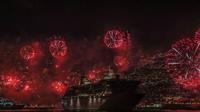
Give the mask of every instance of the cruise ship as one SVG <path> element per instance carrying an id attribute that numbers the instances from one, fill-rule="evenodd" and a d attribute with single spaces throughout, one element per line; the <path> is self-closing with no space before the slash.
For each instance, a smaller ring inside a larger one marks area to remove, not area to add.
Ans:
<path id="1" fill-rule="evenodd" d="M 140 83 L 140 82 L 132 80 L 123 79 L 119 79 L 118 75 L 114 75 L 114 73 L 111 77 L 107 77 L 110 75 L 108 74 L 104 79 L 96 83 L 91 83 L 85 79 L 84 83 L 78 86 L 73 87 L 67 92 L 66 93 L 62 99 L 62 104 L 65 110 L 95 110 L 116 111 L 114 110 L 120 111 L 118 110 L 125 111 L 130 111 L 134 109 L 135 105 L 139 103 L 139 102 L 143 97 L 145 95 L 137 92 L 137 88 Z"/>

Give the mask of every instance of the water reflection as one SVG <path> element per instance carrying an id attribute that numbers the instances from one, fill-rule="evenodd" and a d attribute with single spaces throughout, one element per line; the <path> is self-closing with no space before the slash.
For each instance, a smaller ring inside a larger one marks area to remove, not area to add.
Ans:
<path id="1" fill-rule="evenodd" d="M 0 111 L 7 112 L 108 112 L 106 111 L 99 111 L 94 109 L 82 110 L 77 109 L 75 110 L 70 110 L 56 109 L 21 109 L 19 110 L 0 110 Z M 142 110 L 144 111 L 138 110 L 136 111 L 131 111 L 134 112 L 200 112 L 200 110 L 144 110 L 146 111 Z"/>

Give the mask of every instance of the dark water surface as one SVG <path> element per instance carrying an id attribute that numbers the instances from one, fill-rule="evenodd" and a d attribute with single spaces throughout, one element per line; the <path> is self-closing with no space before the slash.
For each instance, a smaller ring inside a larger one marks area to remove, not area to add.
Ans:
<path id="1" fill-rule="evenodd" d="M 18 110 L 0 110 L 0 112 L 106 112 L 108 111 L 104 111 L 90 110 L 70 110 L 56 109 L 20 109 Z M 136 111 L 131 111 L 134 112 L 200 112 L 200 110 L 138 110 Z"/>
<path id="2" fill-rule="evenodd" d="M 21 109 L 19 110 L 0 110 L 0 112 L 105 112 L 107 111 L 103 111 L 91 110 L 68 110 L 56 109 L 50 110 L 52 109 L 47 110 L 39 109 Z M 200 112 L 200 110 L 144 110 L 146 111 L 142 110 L 139 110 L 135 111 L 132 112 Z"/>

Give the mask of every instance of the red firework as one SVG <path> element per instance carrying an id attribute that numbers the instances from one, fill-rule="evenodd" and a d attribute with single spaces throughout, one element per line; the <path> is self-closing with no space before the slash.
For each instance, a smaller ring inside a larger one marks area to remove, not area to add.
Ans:
<path id="1" fill-rule="evenodd" d="M 103 78 L 103 74 L 105 71 L 105 69 L 103 68 L 95 68 L 97 67 L 93 68 L 93 69 L 88 71 L 87 76 L 86 76 L 89 81 L 91 81 L 95 82 L 101 80 Z"/>
<path id="2" fill-rule="evenodd" d="M 80 84 L 81 75 L 78 73 L 74 72 L 73 71 L 70 75 L 66 76 L 66 81 L 64 82 L 69 82 L 70 84 L 70 86 L 76 86 Z"/>
<path id="3" fill-rule="evenodd" d="M 117 65 L 117 67 L 120 72 L 125 71 L 127 70 L 129 65 L 129 61 L 128 61 L 127 57 L 123 56 L 116 56 L 114 59 L 114 63 L 116 67 Z"/>
<path id="4" fill-rule="evenodd" d="M 53 81 L 51 85 L 53 89 L 57 94 L 62 95 L 64 94 L 68 87 L 67 85 L 60 81 L 54 81 L 54 83 Z"/>
<path id="5" fill-rule="evenodd" d="M 178 41 L 174 44 L 173 44 L 171 49 L 168 52 L 167 51 L 165 63 L 166 61 L 165 67 L 168 73 L 170 73 L 172 78 L 174 79 L 176 83 L 181 84 L 183 87 L 188 88 L 195 88 L 195 89 L 200 86 L 200 83 L 198 83 L 200 79 L 200 53 L 199 55 L 200 50 L 199 46 L 200 44 L 196 43 L 194 40 L 186 38 L 183 39 Z"/>
<path id="6" fill-rule="evenodd" d="M 32 85 L 33 87 L 33 82 L 31 81 L 26 81 L 26 82 L 23 87 L 23 91 L 28 92 L 32 91 L 33 89 Z"/>
<path id="7" fill-rule="evenodd" d="M 57 40 L 53 40 L 50 42 L 49 49 L 50 52 L 53 57 L 58 58 L 66 56 L 68 49 L 65 41 L 63 40 L 59 40 L 55 39 Z"/>
<path id="8" fill-rule="evenodd" d="M 107 32 L 106 33 L 104 37 L 104 43 L 105 43 L 107 47 L 112 48 L 118 48 L 122 47 L 125 43 L 126 39 L 127 41 L 126 35 L 127 34 L 121 31 L 117 30 L 113 29 L 115 30 L 111 30 Z"/>
<path id="9" fill-rule="evenodd" d="M 195 36 L 193 37 L 198 38 L 200 39 L 200 29 L 199 27 L 195 33 Z"/>
<path id="10" fill-rule="evenodd" d="M 31 89 L 30 85 L 26 84 L 28 85 L 25 85 L 23 90 L 26 91 L 32 90 Z"/>
<path id="11" fill-rule="evenodd" d="M 195 42 L 199 43 L 200 41 L 200 29 L 199 27 L 195 33 L 194 38 Z"/>
<path id="12" fill-rule="evenodd" d="M 20 50 L 20 54 L 23 59 L 28 60 L 33 59 L 35 56 L 36 52 L 32 46 L 30 45 L 27 45 L 23 46 Z"/>
<path id="13" fill-rule="evenodd" d="M 10 74 L 6 74 L 2 76 L 3 85 L 7 87 L 11 87 L 16 88 L 19 86 L 21 81 L 20 80 L 19 76 L 13 73 L 8 73 Z"/>

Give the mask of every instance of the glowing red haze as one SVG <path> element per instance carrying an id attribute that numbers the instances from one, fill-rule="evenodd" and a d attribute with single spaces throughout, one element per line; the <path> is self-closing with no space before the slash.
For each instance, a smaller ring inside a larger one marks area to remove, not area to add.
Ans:
<path id="1" fill-rule="evenodd" d="M 116 56 L 114 59 L 114 63 L 120 72 L 125 71 L 128 69 L 129 64 L 128 59 L 124 56 Z"/>
<path id="2" fill-rule="evenodd" d="M 185 88 L 190 89 L 198 89 L 200 86 L 200 50 L 199 46 L 200 44 L 195 42 L 193 39 L 183 38 L 172 45 L 171 49 L 168 52 L 167 51 L 165 63 L 166 61 L 165 67 L 167 71 L 174 80 L 177 83 L 181 85 Z"/>
<path id="3" fill-rule="evenodd" d="M 93 67 L 92 69 L 88 71 L 87 76 L 86 76 L 89 81 L 96 82 L 102 79 L 103 77 L 103 73 L 107 70 L 105 68 L 101 67 Z"/>
<path id="4" fill-rule="evenodd" d="M 53 89 L 56 93 L 57 94 L 62 95 L 60 96 L 64 95 L 64 94 L 68 88 L 69 87 L 62 82 L 60 81 L 54 81 L 54 83 L 53 81 L 51 85 Z"/>
<path id="5" fill-rule="evenodd" d="M 4 55 L 0 55 L 0 60 L 2 63 L 0 67 L 5 73 L 3 72 L 0 74 L 1 78 L 0 84 L 1 88 L 0 94 L 5 97 L 19 102 L 31 104 L 54 104 L 60 102 L 60 97 L 67 91 L 69 87 L 79 85 L 81 82 L 81 78 L 84 74 L 87 79 L 93 83 L 100 81 L 104 77 L 104 72 L 108 71 L 108 66 L 112 68 L 118 68 L 118 72 L 127 70 L 130 64 L 130 55 L 131 49 L 129 49 L 131 44 L 130 38 L 128 33 L 120 30 L 111 30 L 106 33 L 104 39 L 103 37 L 105 43 L 99 38 L 92 41 L 84 40 L 85 41 L 80 40 L 76 41 L 70 43 L 70 56 L 68 45 L 64 38 L 62 39 L 58 37 L 52 39 L 44 42 L 40 41 L 25 42 L 20 45 L 6 44 L 5 45 L 0 43 L 0 46 L 6 47 L 3 50 Z M 15 70 L 18 72 L 7 72 L 10 70 Z M 113 63 L 113 57 L 115 57 L 114 61 Z M 106 48 L 104 44 L 106 44 Z"/>

